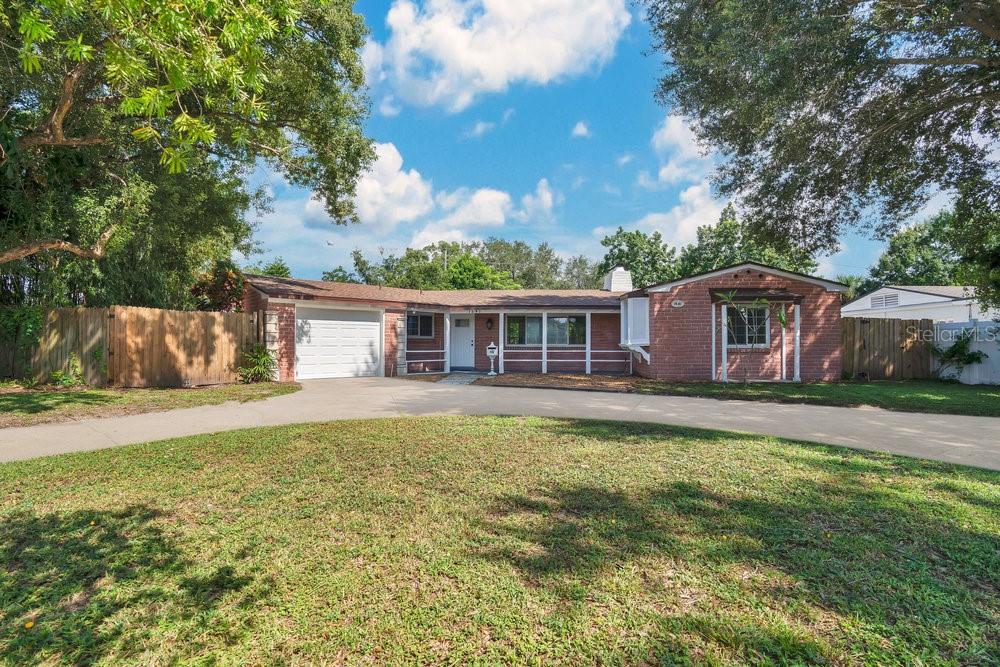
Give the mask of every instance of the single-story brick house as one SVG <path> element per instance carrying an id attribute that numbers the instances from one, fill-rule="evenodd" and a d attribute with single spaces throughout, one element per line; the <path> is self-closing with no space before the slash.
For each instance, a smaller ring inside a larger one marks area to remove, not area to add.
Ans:
<path id="1" fill-rule="evenodd" d="M 839 294 L 844 285 L 756 264 L 745 264 L 633 291 L 629 273 L 619 268 L 608 274 L 602 290 L 477 290 L 431 291 L 249 275 L 243 309 L 264 313 L 266 343 L 277 356 L 280 380 L 370 376 L 490 369 L 487 347 L 496 346 L 496 372 L 634 373 L 657 379 L 726 381 L 729 377 L 759 380 L 836 380 L 841 374 Z M 779 312 L 789 313 L 783 329 Z"/>

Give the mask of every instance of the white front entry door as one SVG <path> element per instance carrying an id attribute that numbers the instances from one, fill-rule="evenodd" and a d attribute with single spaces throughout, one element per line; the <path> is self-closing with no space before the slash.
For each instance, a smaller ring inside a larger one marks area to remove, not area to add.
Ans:
<path id="1" fill-rule="evenodd" d="M 450 346 L 450 364 L 452 368 L 471 369 L 475 367 L 473 315 L 456 315 L 452 314 L 451 319 Z"/>

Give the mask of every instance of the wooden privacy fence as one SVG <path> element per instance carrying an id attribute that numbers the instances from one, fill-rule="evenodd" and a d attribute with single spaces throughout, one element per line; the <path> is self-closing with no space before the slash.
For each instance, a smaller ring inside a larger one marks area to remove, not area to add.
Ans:
<path id="1" fill-rule="evenodd" d="M 865 377 L 872 380 L 926 379 L 933 377 L 931 348 L 934 340 L 934 328 L 932 320 L 917 320 L 842 318 L 843 355 L 844 373 L 852 378 Z"/>
<path id="2" fill-rule="evenodd" d="M 11 363 L 14 374 L 33 377 L 38 382 L 47 382 L 55 370 L 68 371 L 72 354 L 79 360 L 83 375 L 89 384 L 131 387 L 171 387 L 226 383 L 238 380 L 237 369 L 241 362 L 243 351 L 261 339 L 258 314 L 173 311 L 147 308 L 117 306 L 108 308 L 58 308 L 47 311 L 45 325 L 37 345 L 29 353 L 30 368 L 20 369 Z M 4 349 L 4 358 L 15 358 L 12 350 Z M 10 347 L 10 342 L 0 342 L 0 346 Z"/>

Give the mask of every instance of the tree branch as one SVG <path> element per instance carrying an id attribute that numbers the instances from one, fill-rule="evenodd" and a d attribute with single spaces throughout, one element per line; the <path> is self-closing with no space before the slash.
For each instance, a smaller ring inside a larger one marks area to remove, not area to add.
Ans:
<path id="1" fill-rule="evenodd" d="M 86 72 L 86 62 L 80 62 L 67 74 L 62 83 L 60 99 L 47 119 L 37 131 L 22 137 L 18 140 L 19 146 L 23 148 L 42 146 L 56 146 L 79 147 L 104 143 L 106 139 L 102 137 L 78 138 L 66 138 L 63 131 L 63 124 L 66 117 L 74 105 L 76 88 L 80 80 Z"/>
<path id="2" fill-rule="evenodd" d="M 888 65 L 896 66 L 919 65 L 944 66 L 960 66 L 971 65 L 990 68 L 1000 68 L 1000 61 L 971 57 L 967 58 L 959 57 L 914 57 L 912 58 L 890 58 L 885 61 Z"/>
<path id="3" fill-rule="evenodd" d="M 62 250 L 87 259 L 101 259 L 105 253 L 105 246 L 116 230 L 118 225 L 114 224 L 104 230 L 96 242 L 89 248 L 84 248 L 70 242 L 59 240 L 38 241 L 24 244 L 0 253 L 0 264 L 21 259 L 45 250 Z"/>

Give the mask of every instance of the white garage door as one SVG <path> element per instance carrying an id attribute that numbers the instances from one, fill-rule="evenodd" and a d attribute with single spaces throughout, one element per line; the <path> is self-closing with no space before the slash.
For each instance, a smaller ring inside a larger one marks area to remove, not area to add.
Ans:
<path id="1" fill-rule="evenodd" d="M 300 307 L 296 311 L 296 378 L 304 379 L 368 376 L 379 376 L 380 362 L 381 312 L 355 311 Z"/>

